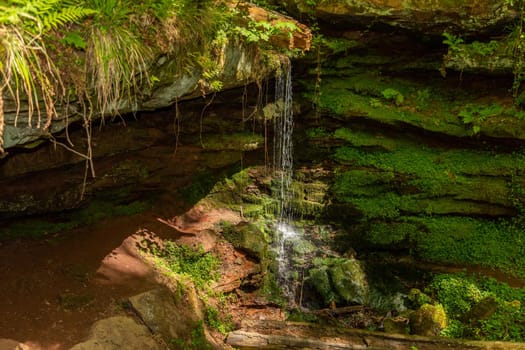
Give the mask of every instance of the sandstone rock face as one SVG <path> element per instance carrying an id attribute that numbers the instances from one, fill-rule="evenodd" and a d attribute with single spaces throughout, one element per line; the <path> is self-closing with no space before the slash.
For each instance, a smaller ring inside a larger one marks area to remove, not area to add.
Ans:
<path id="1" fill-rule="evenodd" d="M 134 91 L 138 96 L 131 100 L 125 97 L 110 103 L 108 110 L 115 110 L 120 115 L 142 111 L 155 110 L 171 106 L 177 101 L 194 98 L 211 92 L 203 69 L 197 65 L 185 68 L 184 73 L 180 73 L 181 57 L 176 56 L 159 55 L 149 63 L 147 75 L 156 79 L 152 87 L 141 87 L 139 91 Z M 65 129 L 71 123 L 82 119 L 83 109 L 78 101 L 71 101 L 66 105 L 56 106 L 56 113 L 49 128 L 44 127 L 47 116 L 45 106 L 40 106 L 41 115 L 33 117 L 30 122 L 28 117 L 30 108 L 25 100 L 17 101 L 4 95 L 3 105 L 4 115 L 3 148 L 7 149 L 19 145 L 30 143 L 41 138 L 46 138 Z M 231 39 L 213 54 L 219 58 L 214 63 L 214 80 L 221 82 L 221 91 L 245 85 L 269 76 L 278 68 L 280 59 L 286 59 L 284 55 L 269 52 L 263 60 L 258 51 L 241 44 L 235 39 Z M 250 4 L 239 6 L 239 2 L 232 2 L 231 6 L 236 8 L 234 12 L 242 12 L 240 23 L 248 26 L 253 22 L 288 23 L 291 29 L 284 29 L 268 38 L 272 48 L 293 49 L 308 51 L 310 47 L 312 36 L 309 28 L 293 19 L 275 12 L 268 11 Z M 94 117 L 100 117 L 97 111 L 93 111 Z"/>
<path id="2" fill-rule="evenodd" d="M 32 349 L 30 347 L 26 345 L 10 339 L 0 339 L 0 350 L 28 350 Z"/>
<path id="3" fill-rule="evenodd" d="M 163 56 L 157 59 L 150 69 L 152 73 L 160 80 L 155 85 L 151 92 L 139 97 L 138 101 L 121 100 L 117 103 L 119 113 L 124 114 L 139 111 L 155 110 L 167 107 L 178 101 L 197 97 L 203 95 L 200 83 L 202 72 L 197 68 L 182 76 L 176 75 L 177 58 L 169 59 Z M 45 136 L 62 131 L 71 123 L 82 119 L 80 108 L 72 104 L 67 107 L 58 105 L 57 114 L 48 130 L 38 127 L 36 119 L 30 126 L 26 122 L 27 106 L 22 103 L 18 117 L 14 101 L 5 100 L 4 105 L 5 120 L 4 139 L 4 148 L 7 149 L 19 145 L 27 144 Z M 237 46 L 230 45 L 224 49 L 224 62 L 218 79 L 223 83 L 223 89 L 228 89 L 246 84 L 252 80 L 256 69 L 259 76 L 266 76 L 273 70 L 269 67 L 260 66 L 247 51 Z"/>
<path id="4" fill-rule="evenodd" d="M 166 343 L 174 340 L 182 342 L 191 342 L 192 332 L 201 324 L 201 333 L 202 329 L 201 321 L 204 317 L 200 306 L 200 302 L 193 287 L 188 286 L 184 287 L 181 286 L 179 295 L 172 294 L 168 289 L 161 289 L 149 291 L 132 297 L 130 301 L 133 308 L 144 322 L 155 334 L 159 334 Z"/>
<path id="5" fill-rule="evenodd" d="M 354 25 L 386 24 L 391 26 L 434 35 L 440 35 L 444 31 L 467 33 L 474 33 L 485 32 L 493 28 L 502 26 L 515 19 L 516 13 L 506 2 L 496 0 L 464 0 L 460 1 L 438 0 L 410 0 L 406 1 L 396 0 L 379 1 L 375 0 L 349 0 L 317 1 L 317 5 L 311 6 L 304 0 L 288 1 L 288 7 L 292 12 L 313 14 L 318 18 L 329 23 L 343 25 Z"/>
<path id="6" fill-rule="evenodd" d="M 85 342 L 73 346 L 70 350 L 118 350 L 122 349 L 137 350 L 149 349 L 154 350 L 160 350 L 164 348 L 155 341 L 150 332 L 145 326 L 139 324 L 130 317 L 122 316 L 117 316 L 101 320 L 94 324 L 90 339 Z"/>

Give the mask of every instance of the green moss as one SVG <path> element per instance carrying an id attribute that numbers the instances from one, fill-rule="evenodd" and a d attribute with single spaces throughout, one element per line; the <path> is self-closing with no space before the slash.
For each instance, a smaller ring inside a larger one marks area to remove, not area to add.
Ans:
<path id="1" fill-rule="evenodd" d="M 381 194 L 392 192 L 381 202 L 393 203 L 395 207 L 412 212 L 425 210 L 436 213 L 447 213 L 447 207 L 453 209 L 454 205 L 463 206 L 455 213 L 467 213 L 470 207 L 474 213 L 492 215 L 507 215 L 511 213 L 506 208 L 511 207 L 510 196 L 510 180 L 525 164 L 525 159 L 522 152 L 508 153 L 498 153 L 488 150 L 458 149 L 444 149 L 436 147 L 430 147 L 418 142 L 396 140 L 386 136 L 378 137 L 374 134 L 346 129 L 338 129 L 335 135 L 353 145 L 338 147 L 333 157 L 344 165 L 360 168 L 337 173 L 332 190 L 337 200 L 355 203 L 360 200 L 361 207 L 374 205 L 369 199 L 359 199 L 359 197 L 376 197 Z M 435 197 L 444 197 L 433 203 L 428 200 Z"/>
<path id="2" fill-rule="evenodd" d="M 214 307 L 209 305 L 206 309 L 205 321 L 208 326 L 219 331 L 221 334 L 225 335 L 234 329 L 234 326 L 231 321 L 231 316 L 222 314 Z"/>
<path id="3" fill-rule="evenodd" d="M 222 223 L 222 233 L 225 239 L 231 243 L 235 248 L 243 250 L 247 252 L 254 257 L 261 260 L 265 257 L 268 246 L 268 238 L 263 231 L 258 228 L 255 224 L 242 222 L 237 225 L 233 226 L 227 223 Z"/>
<path id="4" fill-rule="evenodd" d="M 207 135 L 203 140 L 203 147 L 208 150 L 224 151 L 226 150 L 249 151 L 259 148 L 264 144 L 264 140 L 262 136 L 250 133 L 234 133 L 226 135 L 224 134 L 219 134 Z"/>
<path id="5" fill-rule="evenodd" d="M 358 130 L 353 130 L 346 128 L 338 128 L 334 133 L 334 138 L 341 139 L 356 147 L 372 147 L 380 149 L 387 151 L 394 151 L 399 145 L 399 141 L 382 135 L 380 133 L 374 134 Z"/>
<path id="6" fill-rule="evenodd" d="M 366 61 L 374 58 L 365 55 L 362 62 L 353 58 L 348 58 L 324 69 L 323 82 L 319 91 L 307 91 L 304 96 L 316 103 L 321 112 L 347 119 L 366 118 L 401 127 L 407 124 L 430 131 L 461 137 L 467 137 L 480 133 L 495 137 L 510 137 L 525 138 L 525 124 L 520 121 L 525 115 L 510 104 L 501 105 L 476 102 L 480 92 L 447 86 L 436 80 L 423 83 L 381 74 L 368 67 Z M 310 83 L 306 85 L 307 90 L 314 86 Z M 503 127 L 511 124 L 511 128 Z M 377 63 L 386 64 L 380 61 Z"/>
<path id="7" fill-rule="evenodd" d="M 283 305 L 287 302 L 283 297 L 282 291 L 274 273 L 268 270 L 263 276 L 259 290 L 259 293 L 264 296 L 270 301 L 278 305 Z"/>
<path id="8" fill-rule="evenodd" d="M 319 268 L 314 268 L 309 270 L 310 283 L 314 286 L 317 291 L 321 296 L 326 305 L 330 304 L 332 301 L 336 301 L 337 297 L 333 290 L 328 273 L 327 267 L 321 267 Z"/>
<path id="9" fill-rule="evenodd" d="M 310 128 L 306 130 L 307 137 L 312 138 L 323 138 L 331 136 L 331 133 L 325 129 L 321 127 L 318 127 L 314 128 Z"/>
<path id="10" fill-rule="evenodd" d="M 314 267 L 309 270 L 310 283 L 320 295 L 326 304 L 333 302 L 340 303 L 354 303 L 367 304 L 369 297 L 369 291 L 365 273 L 360 262 L 354 259 L 336 258 L 315 258 L 313 262 Z"/>
<path id="11" fill-rule="evenodd" d="M 205 253 L 201 247 L 197 249 L 184 245 L 179 245 L 171 241 L 164 241 L 164 246 L 159 250 L 156 246 L 145 252 L 151 254 L 154 260 L 155 264 L 178 276 L 190 278 L 193 283 L 199 288 L 203 288 L 208 285 L 213 281 L 217 280 L 219 276 L 218 268 L 220 264 L 220 260 L 211 253 Z"/>
<path id="12" fill-rule="evenodd" d="M 170 348 L 186 350 L 211 350 L 212 348 L 211 344 L 207 341 L 206 336 L 204 330 L 204 325 L 202 321 L 197 321 L 191 333 L 191 337 L 187 340 L 181 339 L 173 339 L 170 343 Z"/>
<path id="13" fill-rule="evenodd" d="M 413 224 L 409 223 L 399 222 L 379 222 L 375 223 L 371 223 L 367 233 L 366 239 L 372 244 L 377 245 L 391 246 L 393 244 L 398 244 L 408 239 L 413 233 L 417 231 L 417 226 Z"/>
<path id="14" fill-rule="evenodd" d="M 410 222 L 421 225 L 419 229 L 411 238 L 417 246 L 416 251 L 422 258 L 433 261 L 472 265 L 478 265 L 500 269 L 517 276 L 525 276 L 525 261 L 523 245 L 524 239 L 523 229 L 520 224 L 512 221 L 480 219 L 461 217 L 429 217 L 427 218 L 411 218 Z"/>

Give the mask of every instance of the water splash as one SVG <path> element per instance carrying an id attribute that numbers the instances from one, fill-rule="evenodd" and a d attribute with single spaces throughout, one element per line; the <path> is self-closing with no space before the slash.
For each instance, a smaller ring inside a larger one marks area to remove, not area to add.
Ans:
<path id="1" fill-rule="evenodd" d="M 292 104 L 293 100 L 291 72 L 291 64 L 289 60 L 281 61 L 281 72 L 276 78 L 275 94 L 276 114 L 274 122 L 274 168 L 280 184 L 278 195 L 278 201 L 276 231 L 276 238 L 275 247 L 277 256 L 278 268 L 278 280 L 285 296 L 293 303 L 295 299 L 292 275 L 291 262 L 290 256 L 287 252 L 290 248 L 291 244 L 299 237 L 299 232 L 290 225 L 293 215 L 292 201 L 293 193 L 291 188 L 293 171 L 293 113 Z"/>

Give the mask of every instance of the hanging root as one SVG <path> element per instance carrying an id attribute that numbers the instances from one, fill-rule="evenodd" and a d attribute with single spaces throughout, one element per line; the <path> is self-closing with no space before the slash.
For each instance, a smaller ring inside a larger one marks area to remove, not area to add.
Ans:
<path id="1" fill-rule="evenodd" d="M 3 96 L 2 89 L 0 89 L 0 158 L 5 152 L 3 146 L 4 122 L 5 123 L 4 119 L 3 100 Z"/>

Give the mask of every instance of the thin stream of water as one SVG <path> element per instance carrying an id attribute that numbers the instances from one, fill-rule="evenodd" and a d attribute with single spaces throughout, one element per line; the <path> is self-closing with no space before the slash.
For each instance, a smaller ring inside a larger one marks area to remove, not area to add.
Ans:
<path id="1" fill-rule="evenodd" d="M 292 197 L 293 194 L 291 189 L 293 170 L 293 113 L 292 104 L 293 100 L 291 70 L 291 63 L 288 61 L 283 61 L 281 65 L 281 74 L 276 77 L 276 84 L 275 97 L 277 114 L 274 124 L 274 169 L 280 181 L 279 196 L 278 219 L 276 225 L 276 247 L 278 266 L 278 279 L 284 294 L 290 301 L 294 301 L 295 298 L 292 285 L 291 272 L 291 262 L 286 250 L 288 243 L 298 238 L 299 232 L 290 224 L 293 218 Z"/>

